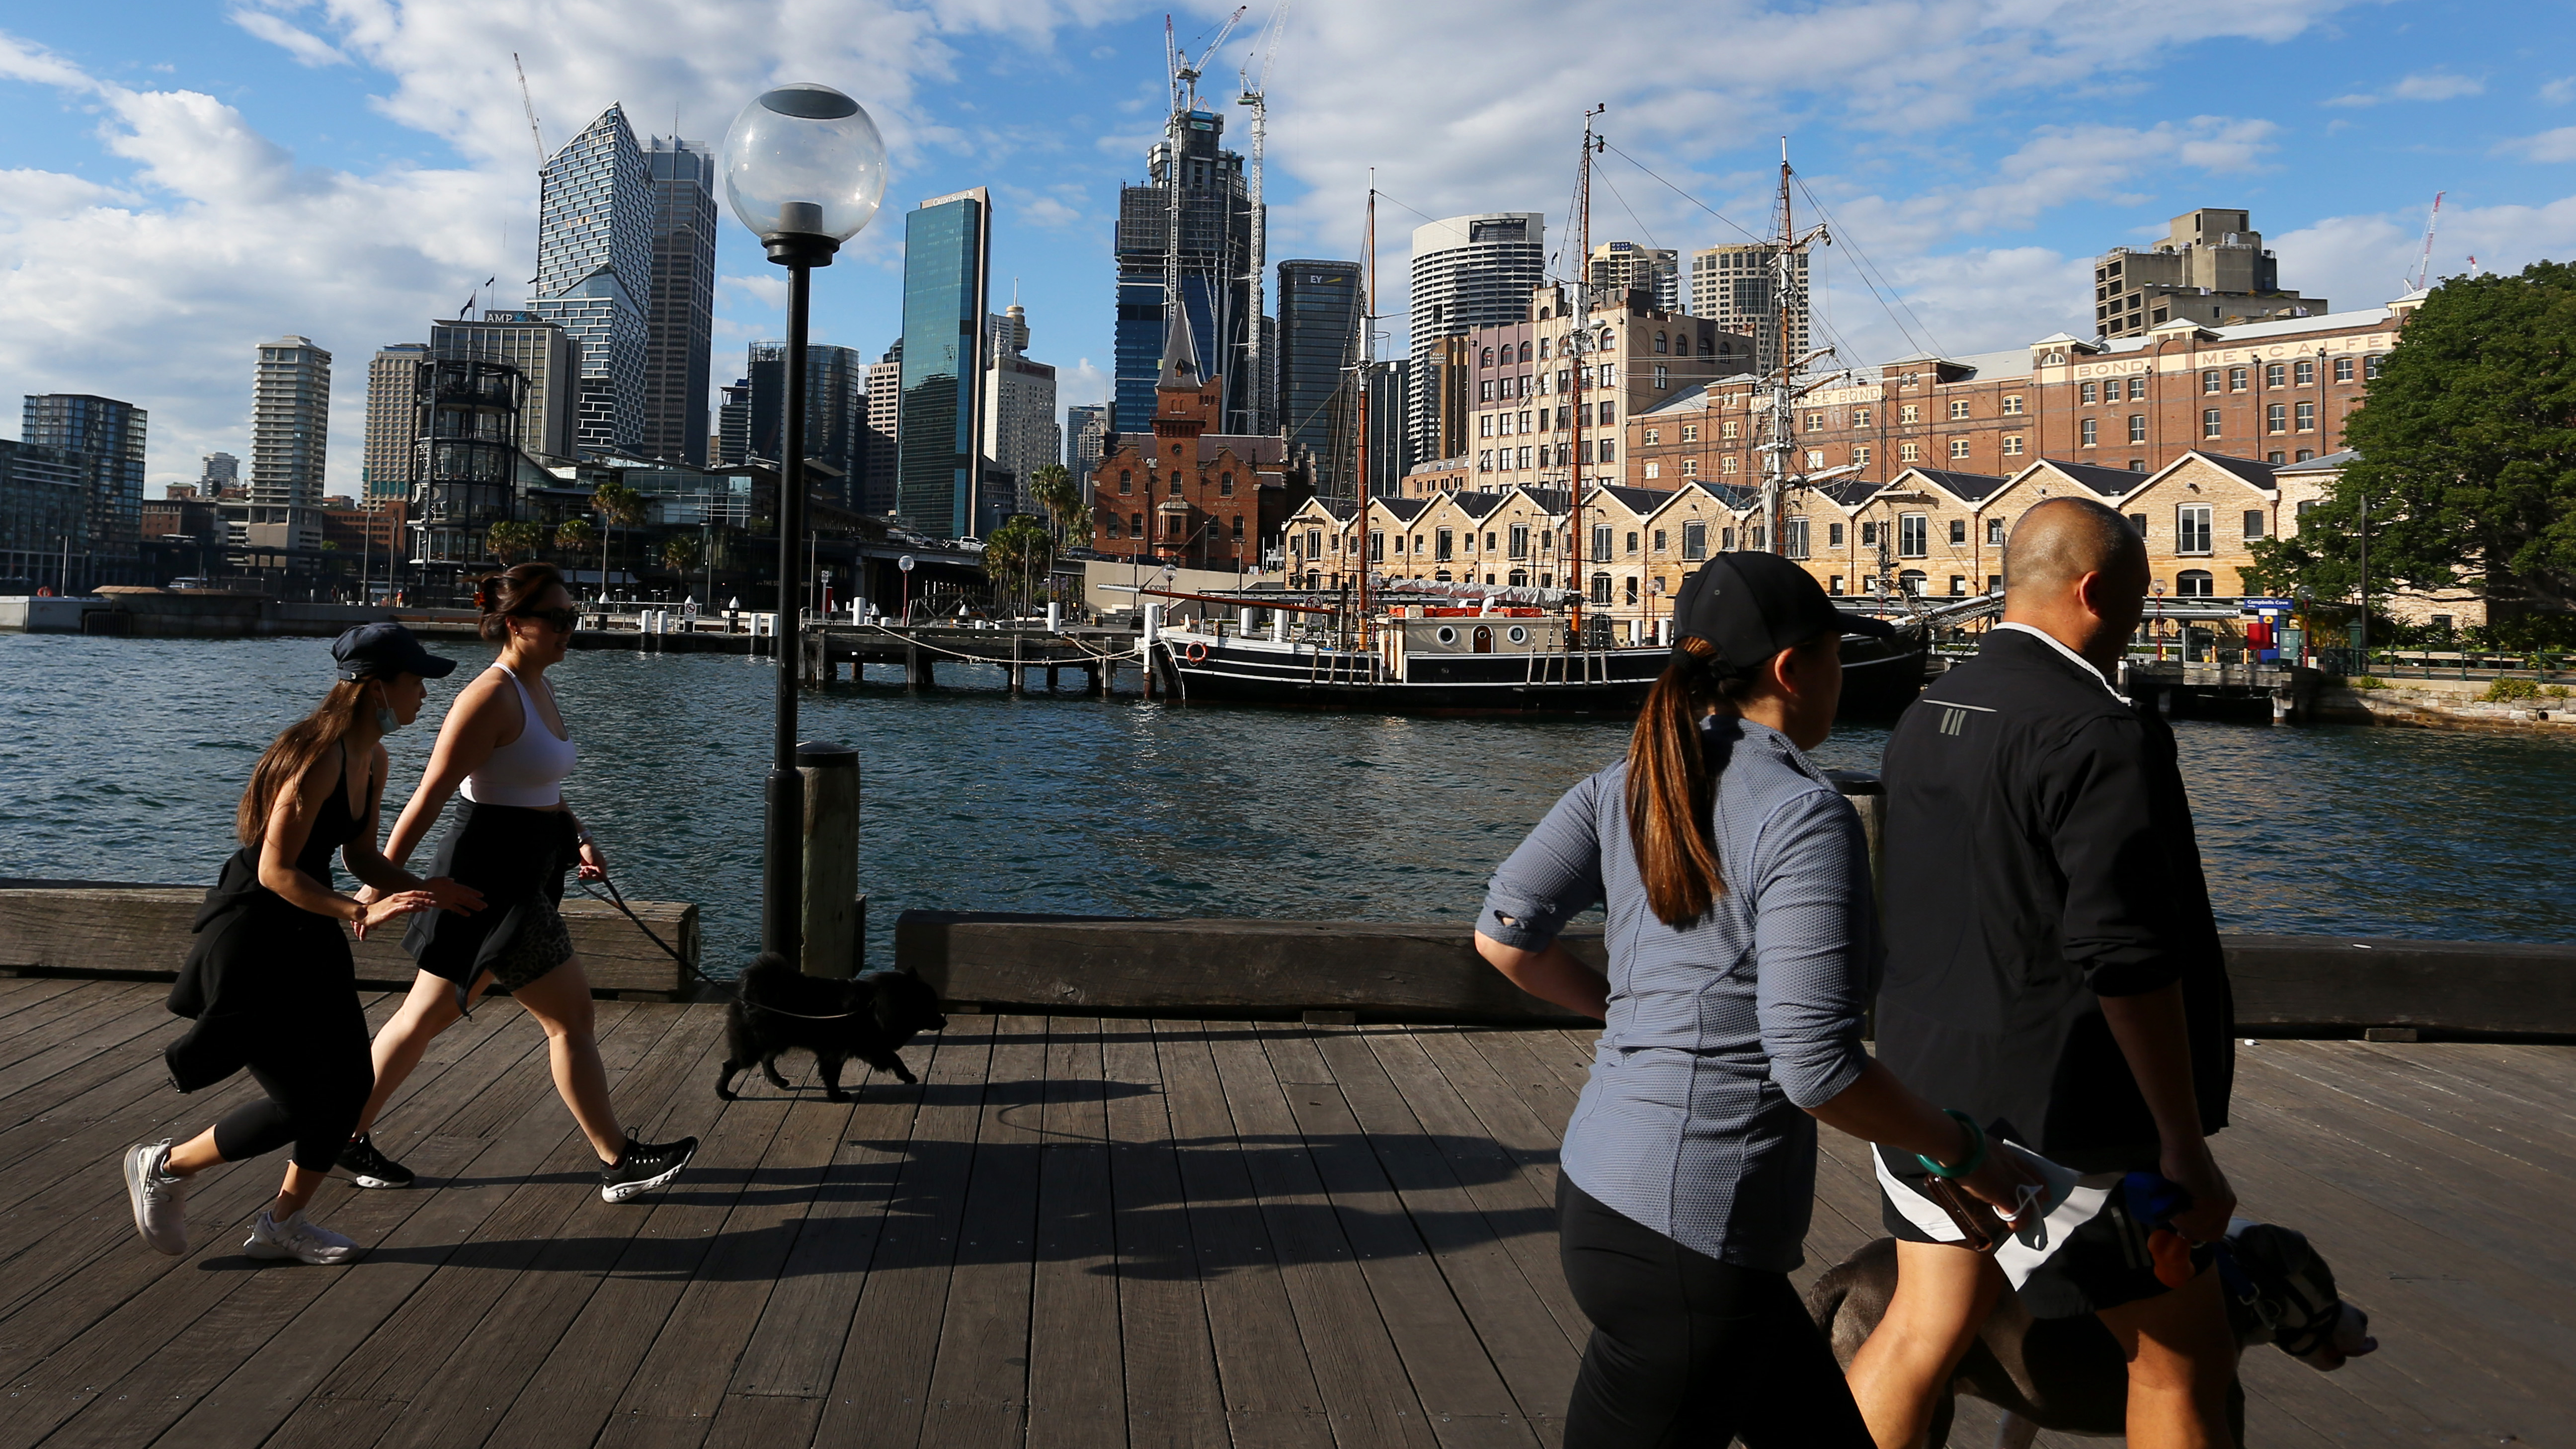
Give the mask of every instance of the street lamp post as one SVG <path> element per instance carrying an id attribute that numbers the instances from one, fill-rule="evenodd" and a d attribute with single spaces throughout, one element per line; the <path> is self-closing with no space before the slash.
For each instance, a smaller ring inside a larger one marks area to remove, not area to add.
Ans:
<path id="1" fill-rule="evenodd" d="M 772 765 L 765 781 L 766 822 L 762 944 L 802 968 L 803 783 L 796 764 L 802 593 L 799 546 L 804 529 L 807 344 L 811 270 L 829 264 L 840 245 L 867 225 L 879 206 L 887 181 L 885 147 L 873 121 L 854 99 L 827 86 L 796 82 L 761 93 L 735 117 L 722 147 L 727 201 L 737 220 L 763 240 L 769 260 L 790 273 L 781 483 L 775 523 L 779 545 L 778 626 L 775 635 L 776 686 Z"/>

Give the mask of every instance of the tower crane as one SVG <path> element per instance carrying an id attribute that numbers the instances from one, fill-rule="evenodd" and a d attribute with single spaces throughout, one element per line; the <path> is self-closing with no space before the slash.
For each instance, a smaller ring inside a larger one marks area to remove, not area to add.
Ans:
<path id="1" fill-rule="evenodd" d="M 519 86 L 522 93 L 523 107 L 535 147 L 538 167 L 541 173 L 545 168 L 547 155 L 543 142 L 537 114 L 518 54 L 513 52 L 513 62 Z"/>
<path id="2" fill-rule="evenodd" d="M 1263 386 L 1262 320 L 1265 316 L 1266 212 L 1264 197 L 1264 160 L 1266 133 L 1266 84 L 1291 0 L 1278 0 L 1264 29 L 1259 48 L 1258 70 L 1240 70 L 1238 103 L 1251 110 L 1250 179 L 1251 248 L 1250 255 L 1251 315 L 1247 335 L 1246 368 L 1255 399 L 1249 431 L 1268 431 L 1261 400 L 1266 400 L 1272 391 Z"/>
<path id="3" fill-rule="evenodd" d="M 2418 270 L 2412 280 L 2409 290 L 2420 290 L 2428 284 L 2430 263 L 2442 200 L 2446 192 L 2437 192 L 2430 213 Z"/>
<path id="4" fill-rule="evenodd" d="M 1248 11 L 1248 4 L 1237 7 L 1218 29 L 1214 38 L 1194 62 L 1180 47 L 1174 34 L 1172 17 L 1167 13 L 1166 22 L 1167 62 L 1171 72 L 1173 108 L 1176 112 L 1196 108 L 1198 100 L 1196 86 L 1209 60 Z"/>

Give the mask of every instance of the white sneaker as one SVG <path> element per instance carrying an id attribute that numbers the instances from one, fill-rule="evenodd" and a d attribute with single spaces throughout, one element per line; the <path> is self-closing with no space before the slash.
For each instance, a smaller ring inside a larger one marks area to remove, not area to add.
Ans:
<path id="1" fill-rule="evenodd" d="M 314 1266 L 348 1263 L 362 1251 L 354 1240 L 309 1222 L 300 1210 L 282 1223 L 274 1222 L 269 1211 L 262 1211 L 255 1220 L 252 1232 L 244 1246 L 245 1254 L 256 1259 L 278 1260 L 293 1258 Z"/>
<path id="2" fill-rule="evenodd" d="M 166 1139 L 156 1144 L 138 1144 L 124 1153 L 123 1169 L 137 1232 L 150 1247 L 167 1255 L 180 1256 L 187 1252 L 184 1205 L 187 1180 L 165 1172 L 166 1161 L 172 1142 Z"/>

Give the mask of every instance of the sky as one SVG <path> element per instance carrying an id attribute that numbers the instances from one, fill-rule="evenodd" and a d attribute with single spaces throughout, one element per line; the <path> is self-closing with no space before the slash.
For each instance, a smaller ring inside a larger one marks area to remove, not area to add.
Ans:
<path id="1" fill-rule="evenodd" d="M 2351 310 L 2400 296 L 2419 267 L 2428 207 L 2445 192 L 2432 276 L 2576 257 L 2576 8 L 2559 0 L 2499 7 L 2417 0 L 1686 0 L 1656 8 L 1627 0 L 1290 0 L 1267 77 L 1270 257 L 1356 258 L 1371 168 L 1379 188 L 1380 356 L 1399 353 L 1410 230 L 1424 220 L 1475 211 L 1545 211 L 1551 252 L 1564 241 L 1584 109 L 1603 104 L 1592 235 L 1689 250 L 1766 231 L 1783 136 L 1799 175 L 1798 216 L 1826 220 L 1833 242 L 1817 258 L 1818 316 L 1844 364 L 2009 348 L 2062 330 L 2090 336 L 2090 258 L 2115 245 L 2149 246 L 2176 212 L 2244 206 L 2279 258 L 2282 284 Z M 1114 303 L 1110 235 L 1119 185 L 1136 181 L 1168 103 L 1163 10 L 1114 0 L 176 0 L 0 9 L 0 392 L 104 393 L 149 409 L 151 496 L 217 449 L 247 457 L 253 361 L 260 341 L 299 332 L 336 354 L 328 491 L 357 489 L 367 358 L 473 299 L 516 306 L 533 271 L 537 155 L 513 62 L 523 67 L 545 146 L 559 146 L 612 102 L 642 131 L 714 144 L 748 98 L 777 81 L 822 81 L 860 98 L 888 138 L 893 178 L 880 218 L 815 279 L 814 338 L 880 354 L 899 330 L 901 213 L 923 199 L 981 184 L 996 197 L 993 309 L 1018 296 L 1066 404 L 1105 399 Z M 783 332 L 784 275 L 728 215 L 719 246 L 715 378 L 737 376 L 746 343 Z M 1277 1 L 1264 0 L 1206 60 L 1208 94 L 1229 103 Z M 1231 6 L 1199 3 L 1171 18 L 1191 55 L 1206 53 Z M 1248 112 L 1226 103 L 1229 145 L 1248 147 Z"/>

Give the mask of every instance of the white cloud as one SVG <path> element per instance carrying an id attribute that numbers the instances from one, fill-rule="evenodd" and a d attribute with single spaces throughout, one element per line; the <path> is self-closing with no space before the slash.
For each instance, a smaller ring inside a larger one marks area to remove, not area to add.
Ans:
<path id="1" fill-rule="evenodd" d="M 349 58 L 324 40 L 288 23 L 274 14 L 252 9 L 235 9 L 227 17 L 232 23 L 256 38 L 278 46 L 287 51 L 300 65 L 311 67 L 349 64 Z"/>
<path id="2" fill-rule="evenodd" d="M 0 31 L 0 79 L 30 82 L 75 91 L 89 91 L 97 84 L 73 63 L 34 43 Z"/>
<path id="3" fill-rule="evenodd" d="M 2266 240 L 2279 257 L 2283 285 L 2330 299 L 2338 311 L 2374 307 L 2403 294 L 2421 259 L 2425 216 L 2417 210 L 2331 218 Z M 2468 272 L 2468 257 L 2475 256 L 2482 272 L 2517 272 L 2535 260 L 2564 259 L 2576 253 L 2576 195 L 2535 206 L 2445 206 L 2430 269 L 2435 279 Z"/>
<path id="4" fill-rule="evenodd" d="M 782 272 L 774 275 L 720 275 L 718 283 L 720 289 L 744 295 L 761 307 L 774 311 L 784 310 L 788 295 L 788 283 Z"/>
<path id="5" fill-rule="evenodd" d="M 1112 380 L 1109 373 L 1095 364 L 1086 356 L 1070 367 L 1058 368 L 1058 401 L 1063 406 L 1103 404 L 1109 400 Z"/>
<path id="6" fill-rule="evenodd" d="M 2545 82 L 2537 91 L 2537 98 L 2548 104 L 2564 104 L 2576 97 L 2576 77 L 2562 77 Z"/>
<path id="7" fill-rule="evenodd" d="M 2563 127 L 2531 136 L 2513 139 L 2502 143 L 2496 148 L 2499 153 L 2519 155 L 2530 161 L 2542 163 L 2576 161 L 2576 127 Z"/>
<path id="8" fill-rule="evenodd" d="M 2412 74 L 2400 80 L 2389 93 L 2394 100 L 2439 101 L 2483 94 L 2485 88 L 2484 83 L 2474 78 L 2441 72 Z"/>

